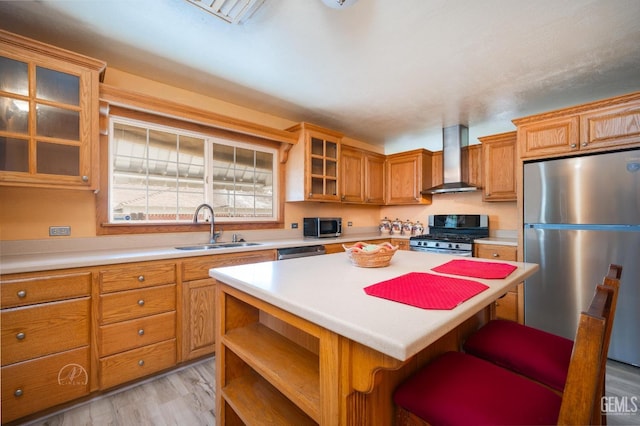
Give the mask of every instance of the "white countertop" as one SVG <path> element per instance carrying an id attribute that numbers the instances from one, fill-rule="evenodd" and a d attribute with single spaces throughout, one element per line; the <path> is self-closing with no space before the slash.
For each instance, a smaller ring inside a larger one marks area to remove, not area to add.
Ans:
<path id="1" fill-rule="evenodd" d="M 473 243 L 486 244 L 498 245 L 513 246 L 517 247 L 518 243 L 517 238 L 495 237 L 487 237 L 489 238 L 476 239 Z"/>
<path id="2" fill-rule="evenodd" d="M 535 273 L 539 266 L 535 264 L 502 261 L 519 267 L 504 280 L 490 280 L 462 277 L 486 284 L 490 288 L 468 300 L 452 310 L 426 310 L 367 295 L 363 292 L 364 287 L 411 272 L 430 272 L 431 268 L 460 257 L 449 255 L 407 251 L 397 251 L 389 266 L 384 268 L 359 268 L 351 264 L 346 253 L 341 253 L 280 261 L 210 269 L 211 276 L 237 289 L 341 335 L 402 361 L 406 360 L 456 327 L 502 295 L 509 288 Z M 486 259 L 478 260 L 485 262 L 493 262 Z"/>
<path id="3" fill-rule="evenodd" d="M 351 243 L 362 240 L 382 238 L 379 234 L 374 234 L 355 234 L 338 238 L 326 238 L 320 239 L 300 238 L 284 239 L 264 241 L 250 241 L 261 243 L 255 246 L 232 248 L 221 248 L 205 250 L 178 250 L 175 246 L 185 246 L 202 244 L 202 242 L 197 243 L 184 241 L 175 241 L 165 246 L 122 248 L 123 244 L 108 247 L 94 248 L 100 243 L 100 239 L 93 239 L 94 245 L 90 248 L 86 244 L 79 243 L 79 250 L 56 251 L 55 246 L 38 252 L 13 254 L 4 252 L 0 256 L 0 273 L 4 274 L 41 271 L 134 262 L 192 257 L 218 254 L 243 252 L 322 244 Z M 126 239 L 123 247 L 132 247 L 126 245 Z"/>

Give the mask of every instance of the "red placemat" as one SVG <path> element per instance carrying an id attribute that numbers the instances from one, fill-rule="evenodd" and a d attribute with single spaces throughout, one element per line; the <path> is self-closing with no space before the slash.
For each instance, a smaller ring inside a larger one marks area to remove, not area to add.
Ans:
<path id="1" fill-rule="evenodd" d="M 513 272 L 517 267 L 509 264 L 466 260 L 459 259 L 461 260 L 453 260 L 439 266 L 432 268 L 432 270 L 436 272 L 457 275 L 487 279 L 501 279 L 505 278 Z"/>
<path id="2" fill-rule="evenodd" d="M 444 309 L 449 310 L 454 308 L 466 300 L 487 289 L 489 287 L 476 281 L 441 276 L 427 273 L 413 272 L 363 288 L 366 294 L 426 309 Z"/>

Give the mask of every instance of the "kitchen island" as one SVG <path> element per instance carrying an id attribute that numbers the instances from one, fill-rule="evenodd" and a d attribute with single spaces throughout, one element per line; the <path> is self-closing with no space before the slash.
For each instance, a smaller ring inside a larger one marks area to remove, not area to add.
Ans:
<path id="1" fill-rule="evenodd" d="M 394 411 L 391 396 L 397 384 L 438 354 L 448 350 L 459 350 L 461 341 L 493 315 L 493 302 L 507 291 L 537 271 L 538 265 L 504 261 L 517 267 L 507 278 L 494 280 L 460 277 L 484 284 L 489 287 L 451 310 L 427 310 L 364 294 L 365 287 L 412 272 L 431 272 L 432 268 L 457 258 L 453 256 L 405 251 L 398 251 L 387 268 L 361 268 L 353 266 L 345 253 L 258 264 L 211 269 L 209 274 L 218 281 L 216 300 L 216 414 L 219 424 L 263 423 L 284 424 L 362 425 L 392 424 Z"/>

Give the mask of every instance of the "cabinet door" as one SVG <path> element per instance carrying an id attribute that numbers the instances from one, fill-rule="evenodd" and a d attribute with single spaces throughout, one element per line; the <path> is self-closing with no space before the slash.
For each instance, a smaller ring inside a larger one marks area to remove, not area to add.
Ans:
<path id="1" fill-rule="evenodd" d="M 365 201 L 364 192 L 365 182 L 364 155 L 362 151 L 345 146 L 342 146 L 340 161 L 341 163 L 341 201 L 346 202 L 361 203 Z"/>
<path id="2" fill-rule="evenodd" d="M 640 101 L 632 101 L 622 105 L 606 108 L 601 108 L 585 114 L 580 114 L 580 133 L 581 149 L 593 149 L 624 145 L 637 143 L 640 137 Z"/>
<path id="3" fill-rule="evenodd" d="M 182 360 L 187 360 L 215 352 L 215 280 L 211 279 L 201 280 L 183 283 L 183 322 L 185 329 L 183 336 Z"/>
<path id="4" fill-rule="evenodd" d="M 386 204 L 413 204 L 430 203 L 431 198 L 422 196 L 421 191 L 426 188 L 431 187 L 432 165 L 432 158 L 429 152 L 425 150 L 416 150 L 400 154 L 388 156 L 386 164 L 386 183 L 387 189 Z"/>
<path id="5" fill-rule="evenodd" d="M 0 149 L 3 154 L 0 161 L 0 184 L 95 189 L 98 185 L 98 74 L 105 64 L 67 52 L 62 54 L 59 49 L 7 33 L 1 32 L 0 45 L 2 52 L 0 59 Z"/>
<path id="6" fill-rule="evenodd" d="M 432 185 L 435 186 L 443 184 L 443 151 L 438 151 L 433 153 L 432 160 Z"/>
<path id="7" fill-rule="evenodd" d="M 365 166 L 365 193 L 364 197 L 366 203 L 375 204 L 384 204 L 385 186 L 385 156 L 371 153 L 366 153 L 364 158 Z"/>
<path id="8" fill-rule="evenodd" d="M 320 133 L 310 131 L 308 134 L 308 153 L 306 169 L 308 172 L 306 177 L 308 200 L 336 201 L 340 201 L 340 197 L 338 193 L 338 180 L 340 145 L 339 141 L 330 138 Z"/>
<path id="9" fill-rule="evenodd" d="M 578 116 L 556 118 L 519 126 L 517 136 L 520 147 L 520 154 L 521 158 L 541 157 L 567 153 L 579 150 L 579 120 Z"/>
<path id="10" fill-rule="evenodd" d="M 508 133 L 485 138 L 481 138 L 482 142 L 482 157 L 484 161 L 484 182 L 483 201 L 516 201 L 516 179 L 515 175 L 516 153 L 516 132 L 510 132 Z"/>

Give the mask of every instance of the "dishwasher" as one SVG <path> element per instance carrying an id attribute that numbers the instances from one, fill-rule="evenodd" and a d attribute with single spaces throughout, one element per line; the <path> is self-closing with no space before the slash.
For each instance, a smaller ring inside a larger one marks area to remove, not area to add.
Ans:
<path id="1" fill-rule="evenodd" d="M 277 259 L 282 260 L 294 258 L 322 255 L 326 254 L 325 246 L 321 245 L 314 245 L 310 246 L 306 246 L 294 247 L 282 248 L 277 250 Z"/>

